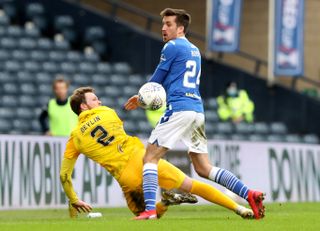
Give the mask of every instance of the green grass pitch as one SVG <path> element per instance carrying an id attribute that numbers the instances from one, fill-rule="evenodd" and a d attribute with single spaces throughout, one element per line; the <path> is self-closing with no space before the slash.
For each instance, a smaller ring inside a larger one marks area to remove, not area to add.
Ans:
<path id="1" fill-rule="evenodd" d="M 136 230 L 142 231 L 147 230 L 162 230 L 166 231 L 175 230 L 190 230 L 194 231 L 201 230 L 266 230 L 270 231 L 283 230 L 320 230 L 320 203 L 286 203 L 282 204 L 276 203 L 266 205 L 267 212 L 264 220 L 244 220 L 233 213 L 223 208 L 216 206 L 189 206 L 177 206 L 171 207 L 164 217 L 160 220 L 138 221 L 131 221 L 132 215 L 127 208 L 117 208 L 95 209 L 94 212 L 102 212 L 103 218 L 87 218 L 83 215 L 76 219 L 69 219 L 67 210 L 26 210 L 0 211 L 0 230 L 4 231 L 8 230 L 13 231 L 19 230 L 42 231 L 58 230 L 61 231 L 68 231 L 113 230 L 127 231 Z"/>

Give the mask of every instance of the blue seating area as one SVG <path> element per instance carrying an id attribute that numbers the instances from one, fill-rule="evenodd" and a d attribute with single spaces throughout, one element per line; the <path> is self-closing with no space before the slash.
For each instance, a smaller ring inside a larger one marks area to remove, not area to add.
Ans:
<path id="1" fill-rule="evenodd" d="M 9 3 L 2 6 L 0 17 L 0 133 L 9 134 L 41 134 L 38 118 L 41 109 L 52 96 L 51 87 L 52 82 L 57 75 L 62 75 L 71 82 L 70 93 L 79 86 L 93 86 L 104 105 L 115 108 L 119 115 L 124 121 L 124 126 L 129 134 L 148 137 L 152 129 L 148 123 L 143 110 L 129 112 L 123 111 L 123 105 L 129 97 L 136 93 L 149 76 L 133 72 L 132 68 L 128 63 L 122 62 L 112 63 L 104 61 L 102 57 L 107 49 L 107 45 L 104 41 L 106 34 L 104 30 L 98 26 L 87 28 L 83 39 L 85 47 L 81 50 L 74 49 L 73 45 L 77 39 L 74 20 L 69 15 L 61 15 L 54 17 L 53 26 L 55 33 L 53 37 L 45 37 L 43 32 L 46 28 L 48 21 L 45 16 L 43 6 L 39 3 L 29 3 L 25 10 L 27 21 L 20 25 L 12 23 L 13 19 L 17 13 Z M 314 134 L 301 135 L 289 132 L 284 123 L 278 122 L 269 123 L 261 122 L 250 124 L 243 123 L 235 124 L 228 122 L 220 122 L 217 113 L 217 103 L 214 97 L 204 100 L 206 121 L 206 130 L 208 138 L 212 139 L 279 142 L 292 142 L 319 143 L 319 138 Z"/>

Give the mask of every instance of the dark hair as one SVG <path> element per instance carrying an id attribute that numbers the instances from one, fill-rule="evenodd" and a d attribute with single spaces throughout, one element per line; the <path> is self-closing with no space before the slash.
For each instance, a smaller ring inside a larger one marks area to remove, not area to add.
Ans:
<path id="1" fill-rule="evenodd" d="M 69 85 L 69 81 L 65 79 L 64 78 L 64 77 L 59 75 L 59 76 L 56 77 L 52 84 L 52 88 L 54 89 L 57 83 L 65 83 L 68 89 Z"/>
<path id="2" fill-rule="evenodd" d="M 161 11 L 160 15 L 162 18 L 166 16 L 176 16 L 176 22 L 178 26 L 183 26 L 184 28 L 184 33 L 186 34 L 188 30 L 188 28 L 191 22 L 191 15 L 186 12 L 185 10 L 181 9 L 180 9 L 167 8 L 162 11 Z"/>
<path id="3" fill-rule="evenodd" d="M 70 104 L 73 112 L 78 115 L 81 113 L 81 109 L 80 105 L 83 103 L 86 103 L 85 94 L 86 93 L 90 93 L 90 92 L 94 93 L 95 92 L 93 88 L 91 87 L 81 87 L 75 90 L 74 91 L 70 98 Z"/>

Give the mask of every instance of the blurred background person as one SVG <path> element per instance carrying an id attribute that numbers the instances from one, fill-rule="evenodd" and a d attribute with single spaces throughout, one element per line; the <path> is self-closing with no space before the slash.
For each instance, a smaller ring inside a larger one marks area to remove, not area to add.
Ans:
<path id="1" fill-rule="evenodd" d="M 254 121 L 254 108 L 255 108 L 254 104 L 250 99 L 247 92 L 243 89 L 238 89 L 237 82 L 229 82 L 226 86 L 226 88 L 223 94 L 217 98 L 218 109 L 218 113 L 220 120 L 225 121 L 231 120 L 236 123 L 242 122 L 246 122 L 250 123 Z"/>
<path id="2" fill-rule="evenodd" d="M 47 105 L 43 108 L 39 117 L 39 122 L 40 122 L 43 133 L 50 136 L 69 136 L 72 130 L 77 123 L 78 118 L 76 114 L 72 111 L 70 105 L 70 101 L 68 95 L 69 82 L 62 77 L 64 76 L 58 76 L 53 82 L 52 86 L 55 98 L 50 99 Z"/>

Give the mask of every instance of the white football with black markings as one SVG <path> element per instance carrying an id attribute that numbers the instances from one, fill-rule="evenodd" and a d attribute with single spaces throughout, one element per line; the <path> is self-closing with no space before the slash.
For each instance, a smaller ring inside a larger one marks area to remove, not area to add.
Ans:
<path id="1" fill-rule="evenodd" d="M 162 85 L 155 82 L 149 82 L 145 84 L 139 89 L 138 95 L 139 97 L 138 99 L 140 104 L 142 108 L 152 110 L 157 110 L 161 108 L 166 102 L 166 94 L 165 90 L 162 86 Z"/>

